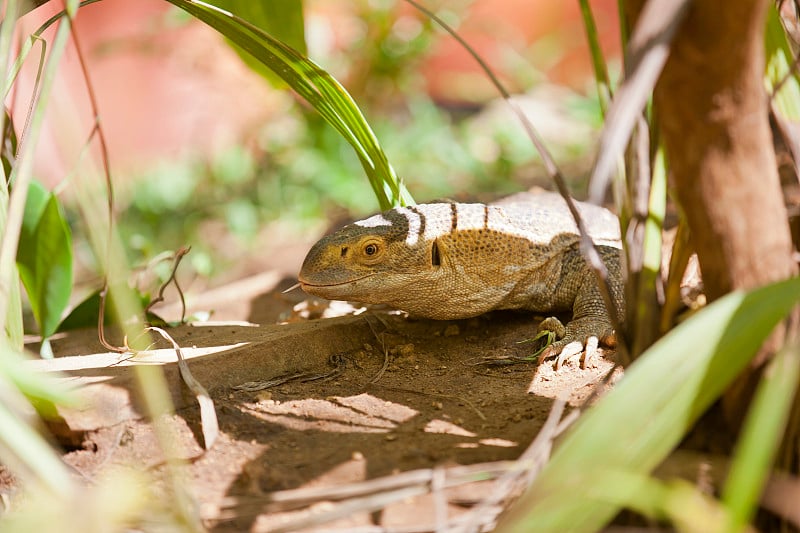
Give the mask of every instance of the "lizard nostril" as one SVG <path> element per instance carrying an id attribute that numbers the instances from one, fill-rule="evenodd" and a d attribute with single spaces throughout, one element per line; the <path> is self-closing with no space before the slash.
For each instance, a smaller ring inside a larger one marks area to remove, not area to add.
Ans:
<path id="1" fill-rule="evenodd" d="M 347 253 L 348 249 L 348 247 L 343 247 L 341 248 L 341 252 L 340 256 L 342 257 L 345 257 Z"/>

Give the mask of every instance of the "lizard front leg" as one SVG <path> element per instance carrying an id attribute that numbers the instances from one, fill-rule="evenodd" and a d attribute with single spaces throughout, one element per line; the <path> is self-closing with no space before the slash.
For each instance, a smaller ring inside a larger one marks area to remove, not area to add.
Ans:
<path id="1" fill-rule="evenodd" d="M 583 268 L 578 279 L 566 280 L 565 286 L 577 285 L 579 289 L 574 293 L 573 319 L 564 326 L 556 317 L 549 317 L 540 324 L 539 331 L 547 330 L 553 332 L 558 340 L 544 350 L 539 359 L 540 364 L 549 358 L 557 356 L 554 367 L 559 370 L 564 362 L 583 353 L 582 367 L 596 355 L 599 343 L 612 348 L 616 346 L 616 335 L 593 273 L 583 262 Z M 619 260 L 619 250 L 608 247 L 598 247 L 608 270 L 611 293 L 619 317 L 624 317 L 623 291 L 624 291 Z"/>

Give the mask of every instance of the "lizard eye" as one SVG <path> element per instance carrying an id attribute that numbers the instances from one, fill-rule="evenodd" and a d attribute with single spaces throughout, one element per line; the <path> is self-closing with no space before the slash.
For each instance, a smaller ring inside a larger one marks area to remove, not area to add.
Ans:
<path id="1" fill-rule="evenodd" d="M 383 260 L 385 253 L 384 242 L 378 238 L 369 237 L 358 244 L 358 258 L 366 265 L 374 265 L 379 263 Z"/>

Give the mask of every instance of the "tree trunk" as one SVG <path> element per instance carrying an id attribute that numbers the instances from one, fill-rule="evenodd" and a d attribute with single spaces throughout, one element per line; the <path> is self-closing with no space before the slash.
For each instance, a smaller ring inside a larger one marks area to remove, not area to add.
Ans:
<path id="1" fill-rule="evenodd" d="M 764 87 L 764 31 L 767 0 L 733 1 L 722 4 L 713 0 L 700 0 L 694 2 L 672 46 L 671 53 L 655 91 L 655 102 L 658 109 L 677 196 L 686 213 L 702 270 L 707 295 L 712 301 L 734 289 L 755 287 L 794 275 L 795 267 L 791 257 L 792 245 L 768 121 L 768 102 Z"/>
<path id="2" fill-rule="evenodd" d="M 780 186 L 768 118 L 768 101 L 763 82 L 764 68 L 764 35 L 767 0 L 741 0 L 721 3 L 715 0 L 694 0 L 673 42 L 670 55 L 654 92 L 654 97 L 677 198 L 688 219 L 692 243 L 697 253 L 708 298 L 713 300 L 735 289 L 748 289 L 793 276 L 797 270 L 791 256 L 792 243 Z M 760 367 L 771 351 L 766 348 L 728 393 L 723 401 L 727 419 L 735 425 L 743 414 Z M 626 6 L 629 20 L 635 20 L 643 3 L 638 0 L 629 0 Z M 777 331 L 769 344 L 773 348 L 783 340 L 783 332 Z"/>

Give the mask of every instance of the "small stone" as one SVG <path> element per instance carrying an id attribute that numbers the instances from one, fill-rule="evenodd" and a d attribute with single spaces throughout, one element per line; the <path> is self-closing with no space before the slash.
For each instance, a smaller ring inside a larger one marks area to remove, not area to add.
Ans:
<path id="1" fill-rule="evenodd" d="M 257 401 L 260 402 L 265 403 L 272 400 L 272 392 L 268 391 L 260 391 L 256 396 Z"/>
<path id="2" fill-rule="evenodd" d="M 399 345 L 394 348 L 395 352 L 398 357 L 411 357 L 414 353 L 415 347 L 413 343 Z"/>

